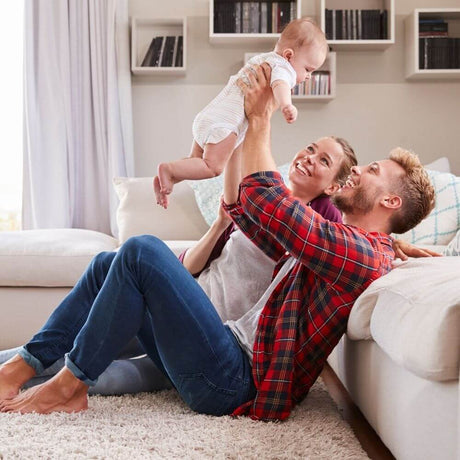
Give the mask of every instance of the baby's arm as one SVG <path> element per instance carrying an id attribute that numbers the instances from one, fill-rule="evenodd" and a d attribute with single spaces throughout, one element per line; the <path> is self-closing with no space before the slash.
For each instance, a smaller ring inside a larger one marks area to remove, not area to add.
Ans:
<path id="1" fill-rule="evenodd" d="M 296 107 L 292 103 L 291 94 L 291 90 L 289 86 L 285 81 L 281 80 L 275 80 L 272 85 L 272 88 L 275 99 L 278 103 L 282 112 L 284 117 L 288 123 L 292 123 L 296 120 L 297 116 L 297 111 Z"/>

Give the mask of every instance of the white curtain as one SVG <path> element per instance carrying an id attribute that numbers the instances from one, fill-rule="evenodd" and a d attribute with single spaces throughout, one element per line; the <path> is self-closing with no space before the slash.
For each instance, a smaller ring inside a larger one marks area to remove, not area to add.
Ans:
<path id="1" fill-rule="evenodd" d="M 115 213 L 117 202 L 112 185 L 113 176 L 132 176 L 134 172 L 133 154 L 131 87 L 129 60 L 128 0 L 25 0 L 25 132 L 23 214 L 23 228 L 86 228 L 116 235 Z"/>

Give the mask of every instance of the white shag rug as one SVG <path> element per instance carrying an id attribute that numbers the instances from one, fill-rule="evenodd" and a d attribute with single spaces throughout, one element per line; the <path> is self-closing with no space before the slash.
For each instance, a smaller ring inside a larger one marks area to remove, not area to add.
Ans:
<path id="1" fill-rule="evenodd" d="M 328 459 L 355 460 L 368 458 L 349 426 L 341 417 L 335 404 L 327 392 L 322 381 L 318 380 L 312 388 L 307 398 L 296 408 L 287 421 L 276 423 L 257 422 L 245 417 L 236 418 L 207 416 L 194 413 L 181 401 L 176 392 L 172 390 L 114 397 L 92 396 L 89 400 L 89 410 L 74 414 L 57 413 L 48 415 L 28 414 L 0 414 L 0 458 L 5 460 L 14 459 L 198 459 Z"/>

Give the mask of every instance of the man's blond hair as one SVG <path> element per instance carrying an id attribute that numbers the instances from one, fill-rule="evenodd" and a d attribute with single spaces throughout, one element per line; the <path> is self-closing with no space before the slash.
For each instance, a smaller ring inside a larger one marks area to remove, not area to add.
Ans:
<path id="1" fill-rule="evenodd" d="M 391 232 L 399 234 L 404 233 L 416 226 L 419 223 L 431 212 L 435 204 L 435 191 L 433 186 L 427 173 L 416 154 L 400 147 L 397 147 L 390 152 L 389 158 L 399 164 L 405 170 L 405 176 L 397 181 L 393 184 L 395 192 L 402 198 L 402 207 L 390 218 Z"/>

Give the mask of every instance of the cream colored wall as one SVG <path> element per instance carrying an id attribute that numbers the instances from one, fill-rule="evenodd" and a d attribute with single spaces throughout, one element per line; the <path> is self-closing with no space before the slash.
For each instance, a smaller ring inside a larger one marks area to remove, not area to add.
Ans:
<path id="1" fill-rule="evenodd" d="M 460 175 L 460 145 L 458 133 L 460 129 L 460 80 L 413 82 L 404 79 L 404 19 L 414 8 L 435 7 L 460 7 L 460 0 L 444 0 L 440 6 L 436 0 L 396 0 L 396 44 L 384 51 L 337 51 L 337 98 L 328 103 L 298 102 L 299 116 L 295 124 L 287 125 L 278 113 L 274 116 L 272 134 L 273 155 L 279 164 L 288 161 L 292 155 L 307 143 L 325 135 L 332 134 L 347 138 L 357 151 L 360 162 L 364 163 L 386 156 L 391 148 L 398 145 L 414 150 L 425 163 L 442 156 L 449 158 L 453 172 Z M 243 56 L 246 51 L 264 51 L 272 48 L 270 44 L 224 46 L 210 45 L 208 37 L 208 0 L 177 0 L 166 2 L 155 0 L 130 0 L 130 16 L 157 17 L 188 16 L 188 39 L 187 72 L 185 77 L 132 77 L 135 161 L 137 177 L 154 175 L 157 162 L 188 156 L 191 143 L 191 127 L 194 116 L 223 86 L 230 75 L 236 72 L 243 63 Z M 316 2 L 302 0 L 302 15 L 317 16 L 317 8 L 307 6 Z"/>

